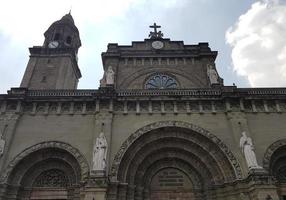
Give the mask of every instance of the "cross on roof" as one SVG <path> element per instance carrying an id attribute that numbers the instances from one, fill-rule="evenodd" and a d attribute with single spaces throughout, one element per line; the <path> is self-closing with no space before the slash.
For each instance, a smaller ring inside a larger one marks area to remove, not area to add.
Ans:
<path id="1" fill-rule="evenodd" d="M 156 24 L 155 22 L 154 24 L 149 26 L 150 28 L 154 28 L 154 32 L 151 31 L 149 35 L 149 36 L 151 39 L 162 38 L 163 36 L 163 34 L 160 30 L 158 33 L 157 28 L 161 28 L 161 26 Z"/>
<path id="2" fill-rule="evenodd" d="M 158 34 L 157 33 L 157 28 L 161 28 L 161 26 L 156 24 L 155 22 L 154 24 L 149 26 L 150 28 L 154 28 L 154 33 Z"/>

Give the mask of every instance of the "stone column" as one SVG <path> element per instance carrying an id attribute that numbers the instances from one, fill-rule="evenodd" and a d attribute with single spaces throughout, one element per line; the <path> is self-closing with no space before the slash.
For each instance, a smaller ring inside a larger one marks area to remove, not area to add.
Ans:
<path id="1" fill-rule="evenodd" d="M 140 187 L 136 187 L 135 191 L 135 195 L 134 200 L 143 200 L 143 189 L 145 188 L 138 186 Z"/>
<path id="2" fill-rule="evenodd" d="M 133 186 L 129 185 L 128 184 L 127 195 L 127 200 L 133 200 L 134 199 L 135 191 L 135 186 L 131 185 Z"/>
<path id="3" fill-rule="evenodd" d="M 143 196 L 144 200 L 150 200 L 150 190 L 146 188 L 145 188 L 143 192 Z"/>
<path id="4" fill-rule="evenodd" d="M 117 200 L 118 186 L 118 182 L 110 182 L 109 184 L 107 196 L 107 200 Z"/>
<path id="5" fill-rule="evenodd" d="M 0 200 L 4 199 L 3 200 L 6 198 L 5 194 L 7 190 L 7 185 L 5 184 L 0 184 Z"/>
<path id="6" fill-rule="evenodd" d="M 126 183 L 120 183 L 119 185 L 118 200 L 126 200 L 127 196 L 127 194 L 128 184 Z"/>

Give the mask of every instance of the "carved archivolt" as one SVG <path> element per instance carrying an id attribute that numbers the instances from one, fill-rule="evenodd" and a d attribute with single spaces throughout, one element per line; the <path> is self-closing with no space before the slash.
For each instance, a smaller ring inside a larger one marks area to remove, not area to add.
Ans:
<path id="1" fill-rule="evenodd" d="M 233 154 L 229 149 L 219 138 L 212 134 L 208 131 L 200 127 L 186 122 L 174 121 L 159 121 L 161 122 L 156 122 L 143 127 L 138 130 L 134 133 L 130 135 L 127 139 L 122 145 L 116 155 L 113 161 L 110 174 L 113 180 L 117 179 L 118 172 L 120 164 L 124 155 L 128 149 L 132 144 L 136 140 L 142 135 L 153 130 L 164 127 L 176 127 L 188 129 L 194 131 L 203 135 L 209 139 L 216 144 L 219 148 L 224 153 L 231 164 L 234 170 L 237 179 L 241 179 L 242 177 L 242 173 L 241 168 L 239 163 Z"/>
<path id="2" fill-rule="evenodd" d="M 19 162 L 27 156 L 32 153 L 42 149 L 49 148 L 62 149 L 66 151 L 72 155 L 77 161 L 81 169 L 81 178 L 84 179 L 88 176 L 89 168 L 88 163 L 84 156 L 81 154 L 79 150 L 66 143 L 57 141 L 49 141 L 45 142 L 39 143 L 33 146 L 29 147 L 16 156 L 9 164 L 4 172 L 1 176 L 0 179 L 0 183 L 7 183 L 8 178 L 10 175 L 12 171 Z"/>
<path id="3" fill-rule="evenodd" d="M 284 146 L 286 146 L 286 139 L 281 139 L 283 140 L 279 140 L 271 144 L 267 149 L 264 155 L 263 164 L 263 168 L 269 171 L 270 165 L 270 161 L 273 154 L 273 153 L 281 147 Z"/>

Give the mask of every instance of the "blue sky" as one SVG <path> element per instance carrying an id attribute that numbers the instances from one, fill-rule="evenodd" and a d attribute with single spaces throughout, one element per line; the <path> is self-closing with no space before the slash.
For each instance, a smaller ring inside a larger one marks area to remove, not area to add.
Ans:
<path id="1" fill-rule="evenodd" d="M 29 58 L 28 47 L 42 45 L 44 38 L 43 33 L 53 22 L 59 19 L 71 9 L 76 25 L 79 29 L 82 42 L 82 46 L 79 51 L 79 65 L 83 76 L 80 80 L 79 89 L 96 89 L 103 74 L 101 59 L 101 52 L 105 51 L 108 43 L 118 43 L 124 45 L 130 45 L 132 41 L 141 41 L 147 38 L 150 30 L 149 25 L 155 22 L 160 25 L 165 37 L 174 40 L 182 40 L 187 44 L 196 44 L 200 42 L 209 42 L 211 48 L 219 52 L 216 64 L 219 73 L 227 85 L 234 83 L 240 87 L 279 87 L 286 86 L 286 38 L 286 9 L 285 0 L 171 0 L 88 0 L 63 0 L 59 1 L 53 0 L 48 1 L 30 0 L 23 1 L 12 0 L 1 2 L 0 13 L 0 93 L 5 93 L 11 87 L 18 87 L 20 83 Z"/>

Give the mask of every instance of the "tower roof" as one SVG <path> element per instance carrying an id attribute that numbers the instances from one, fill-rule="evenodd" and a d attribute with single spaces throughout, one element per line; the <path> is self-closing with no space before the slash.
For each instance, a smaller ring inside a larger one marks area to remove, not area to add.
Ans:
<path id="1" fill-rule="evenodd" d="M 68 26 L 74 29 L 74 30 L 78 35 L 79 33 L 79 32 L 76 26 L 75 25 L 74 20 L 70 12 L 68 14 L 64 15 L 61 19 L 54 22 L 45 33 L 44 35 L 45 35 L 52 29 L 56 27 L 67 26 Z"/>
<path id="2" fill-rule="evenodd" d="M 62 19 L 58 21 L 62 22 L 72 22 L 70 23 L 74 24 L 74 21 L 72 16 L 71 13 L 69 13 L 65 15 L 61 18 Z"/>

